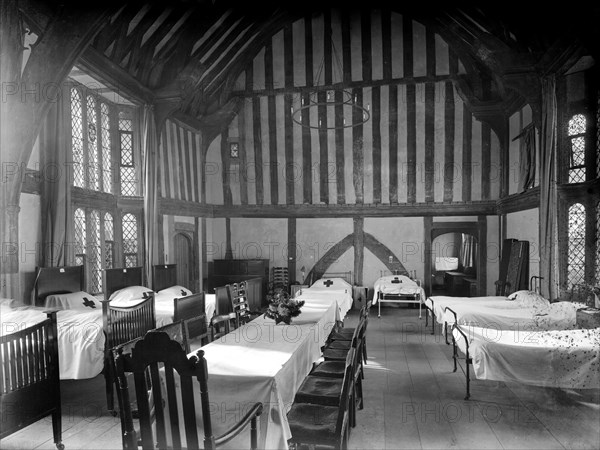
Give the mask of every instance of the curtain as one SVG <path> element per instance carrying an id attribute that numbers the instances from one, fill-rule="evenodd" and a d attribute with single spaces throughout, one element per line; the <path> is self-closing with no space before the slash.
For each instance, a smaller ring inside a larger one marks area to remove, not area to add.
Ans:
<path id="1" fill-rule="evenodd" d="M 539 222 L 540 256 L 540 270 L 542 293 L 547 299 L 556 299 L 558 295 L 558 248 L 556 236 L 557 232 L 557 215 L 558 211 L 557 196 L 557 169 L 556 165 L 557 125 L 556 82 L 554 76 L 542 78 L 542 117 L 540 143 L 540 218 Z"/>
<path id="2" fill-rule="evenodd" d="M 142 125 L 142 146 L 144 170 L 144 241 L 146 252 L 144 263 L 146 275 L 147 286 L 153 286 L 152 271 L 152 266 L 157 263 L 158 253 L 158 231 L 156 226 L 157 220 L 157 182 L 158 178 L 157 173 L 158 166 L 157 155 L 157 148 L 159 140 L 155 120 L 154 107 L 151 105 L 146 105 L 143 110 Z"/>
<path id="3" fill-rule="evenodd" d="M 476 243 L 473 235 L 466 234 L 462 234 L 462 242 L 460 252 L 460 263 L 463 269 L 467 269 L 476 267 Z"/>
<path id="4" fill-rule="evenodd" d="M 67 240 L 73 236 L 73 218 L 71 208 L 72 165 L 71 150 L 70 127 L 70 95 L 57 96 L 57 101 L 53 103 L 40 131 L 39 137 L 42 184 L 41 191 L 42 237 L 43 243 L 41 251 L 42 264 L 46 267 L 53 267 L 70 265 L 74 264 L 74 245 Z M 67 93 L 71 91 L 64 89 Z"/>
<path id="5" fill-rule="evenodd" d="M 520 166 L 519 189 L 520 192 L 526 191 L 534 186 L 536 170 L 536 159 L 535 136 L 535 129 L 532 123 L 525 127 L 519 136 L 524 140 L 520 151 Z"/>

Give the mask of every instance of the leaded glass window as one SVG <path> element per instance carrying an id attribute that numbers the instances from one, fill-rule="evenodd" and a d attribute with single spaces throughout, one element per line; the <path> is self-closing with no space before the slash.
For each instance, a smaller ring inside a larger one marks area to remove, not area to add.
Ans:
<path id="1" fill-rule="evenodd" d="M 570 138 L 570 150 L 569 173 L 569 183 L 575 183 L 584 182 L 586 179 L 585 154 L 586 117 L 582 114 L 576 114 L 569 120 L 568 127 L 568 135 Z"/>
<path id="2" fill-rule="evenodd" d="M 88 283 L 89 284 L 88 289 L 90 289 L 92 294 L 96 294 L 102 291 L 102 258 L 100 240 L 100 219 L 98 211 L 92 210 L 90 213 L 90 221 L 89 240 L 88 251 L 89 273 L 91 278 Z"/>
<path id="3" fill-rule="evenodd" d="M 88 188 L 95 191 L 99 190 L 98 171 L 99 171 L 98 150 L 97 122 L 96 99 L 91 95 L 87 95 L 87 152 L 88 160 L 87 164 L 88 184 Z"/>
<path id="4" fill-rule="evenodd" d="M 123 110 L 119 115 L 120 156 L 120 166 L 121 194 L 124 196 L 134 196 L 138 195 L 138 185 L 136 177 L 133 138 L 133 122 Z"/>
<path id="5" fill-rule="evenodd" d="M 108 269 L 113 268 L 114 254 L 114 235 L 113 218 L 110 213 L 105 213 L 103 222 L 104 228 L 104 268 Z"/>
<path id="6" fill-rule="evenodd" d="M 122 219 L 123 239 L 123 252 L 125 264 L 125 267 L 134 267 L 138 265 L 138 230 L 137 217 L 133 214 L 127 213 L 124 214 Z"/>
<path id="7" fill-rule="evenodd" d="M 568 217 L 568 252 L 567 273 L 568 285 L 571 287 L 577 284 L 582 284 L 585 280 L 585 226 L 586 218 L 585 207 L 579 203 L 575 203 L 569 208 Z"/>
<path id="8" fill-rule="evenodd" d="M 85 187 L 85 182 L 83 169 L 84 167 L 83 132 L 83 122 L 81 96 L 78 90 L 74 88 L 71 91 L 71 124 L 72 156 L 74 172 L 74 185 L 81 188 Z"/>
<path id="9" fill-rule="evenodd" d="M 74 186 L 96 191 L 112 192 L 112 133 L 110 120 L 111 110 L 117 108 L 101 101 L 94 94 L 83 94 L 84 88 L 74 87 L 71 90 L 71 139 L 72 155 L 74 166 Z"/>
<path id="10" fill-rule="evenodd" d="M 110 119 L 109 112 L 109 106 L 105 103 L 101 103 L 100 111 L 101 119 L 100 121 L 101 125 L 101 138 L 102 160 L 102 177 L 103 191 L 108 193 L 112 192 L 112 155 Z"/>
<path id="11" fill-rule="evenodd" d="M 85 212 L 82 208 L 77 208 L 74 213 L 75 256 L 75 265 L 85 265 L 86 243 L 87 243 L 86 230 L 86 223 Z"/>

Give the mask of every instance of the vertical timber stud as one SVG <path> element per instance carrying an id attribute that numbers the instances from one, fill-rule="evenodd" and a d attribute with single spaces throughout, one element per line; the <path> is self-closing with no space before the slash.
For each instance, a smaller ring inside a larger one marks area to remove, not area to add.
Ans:
<path id="1" fill-rule="evenodd" d="M 356 286 L 362 286 L 363 282 L 364 251 L 364 217 L 356 217 L 353 219 L 354 231 L 354 281 Z"/>
<path id="2" fill-rule="evenodd" d="M 288 265 L 289 283 L 296 281 L 296 261 L 297 257 L 296 250 L 296 218 L 288 218 L 288 244 L 287 249 Z"/>

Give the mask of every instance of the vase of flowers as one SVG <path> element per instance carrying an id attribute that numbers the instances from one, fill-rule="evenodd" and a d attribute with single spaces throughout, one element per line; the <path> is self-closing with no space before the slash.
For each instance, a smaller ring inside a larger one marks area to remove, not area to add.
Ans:
<path id="1" fill-rule="evenodd" d="M 267 299 L 270 305 L 263 316 L 273 319 L 277 325 L 282 322 L 288 325 L 291 323 L 293 318 L 301 314 L 301 309 L 305 302 L 290 298 L 289 294 L 282 288 L 277 288 L 270 291 L 267 295 Z"/>

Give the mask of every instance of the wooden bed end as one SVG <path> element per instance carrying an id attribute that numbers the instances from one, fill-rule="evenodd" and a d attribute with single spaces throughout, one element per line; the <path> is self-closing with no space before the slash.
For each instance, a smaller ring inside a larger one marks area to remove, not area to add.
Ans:
<path id="1" fill-rule="evenodd" d="M 319 278 L 341 278 L 343 279 L 351 285 L 355 284 L 354 283 L 353 276 L 353 272 L 351 271 L 347 271 L 345 272 L 326 272 Z"/>
<path id="2" fill-rule="evenodd" d="M 47 267 L 36 267 L 36 277 L 34 285 L 34 306 L 44 306 L 47 296 L 54 294 L 63 294 L 83 291 L 85 287 L 84 265 L 79 266 Z"/>
<path id="3" fill-rule="evenodd" d="M 152 269 L 153 277 L 153 285 L 152 287 L 155 292 L 177 285 L 177 279 L 176 264 L 161 264 L 157 265 L 153 265 Z"/>
<path id="4" fill-rule="evenodd" d="M 52 415 L 54 441 L 59 450 L 63 449 L 62 438 L 62 427 L 57 323 L 56 311 L 45 311 L 47 318 L 41 322 L 11 334 L 0 337 L 0 346 L 2 350 L 3 360 L 0 369 L 0 407 L 2 418 L 1 439 L 47 416 Z"/>
<path id="5" fill-rule="evenodd" d="M 205 296 L 204 292 L 201 292 L 174 299 L 174 322 L 196 317 L 205 314 Z"/>
<path id="6" fill-rule="evenodd" d="M 143 267 L 133 267 L 129 268 L 125 268 L 103 269 L 103 288 L 105 300 L 108 300 L 113 293 L 126 287 L 135 286 L 144 286 Z"/>

